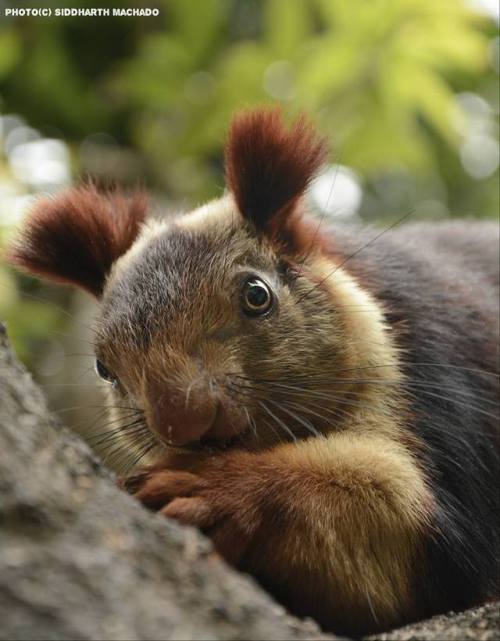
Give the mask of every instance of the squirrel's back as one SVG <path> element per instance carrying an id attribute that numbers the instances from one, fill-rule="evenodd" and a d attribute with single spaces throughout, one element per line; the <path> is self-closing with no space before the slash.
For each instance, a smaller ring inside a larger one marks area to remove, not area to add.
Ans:
<path id="1" fill-rule="evenodd" d="M 499 494 L 490 490 L 500 484 L 498 402 L 499 390 L 499 228 L 495 223 L 451 222 L 435 224 L 415 224 L 387 231 L 370 244 L 377 232 L 335 229 L 332 250 L 344 265 L 381 303 L 398 345 L 410 404 L 410 429 L 424 445 L 419 454 L 422 466 L 430 475 L 438 505 L 436 526 L 445 535 L 428 544 L 433 576 L 431 580 L 423 572 L 421 597 L 426 600 L 456 607 L 458 602 L 466 605 L 498 592 L 498 560 L 500 545 L 498 528 Z"/>

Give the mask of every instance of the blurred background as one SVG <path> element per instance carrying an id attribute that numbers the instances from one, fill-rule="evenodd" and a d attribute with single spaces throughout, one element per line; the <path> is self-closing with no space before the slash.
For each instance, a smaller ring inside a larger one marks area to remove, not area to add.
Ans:
<path id="1" fill-rule="evenodd" d="M 229 120 L 236 109 L 264 103 L 280 104 L 288 117 L 307 111 L 331 145 L 330 164 L 309 190 L 310 207 L 345 225 L 358 220 L 385 226 L 411 211 L 411 220 L 440 220 L 452 217 L 499 218 L 498 80 L 499 66 L 498 5 L 496 0 L 187 0 L 44 2 L 43 7 L 158 7 L 159 17 L 53 18 L 4 18 L 5 8 L 39 6 L 36 2 L 0 2 L 0 250 L 38 194 L 56 191 L 89 175 L 99 181 L 148 186 L 157 212 L 186 210 L 223 191 L 222 147 Z M 91 346 L 92 300 L 64 289 L 46 286 L 15 273 L 0 263 L 0 318 L 6 319 L 18 353 L 46 390 L 63 421 L 78 429 L 100 418 Z"/>

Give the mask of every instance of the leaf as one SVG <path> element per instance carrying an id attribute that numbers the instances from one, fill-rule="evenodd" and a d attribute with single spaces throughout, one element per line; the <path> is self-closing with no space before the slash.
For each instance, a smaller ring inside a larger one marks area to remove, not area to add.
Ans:
<path id="1" fill-rule="evenodd" d="M 227 18 L 229 12 L 228 3 L 224 0 L 168 0 L 166 7 L 172 18 L 174 31 L 179 39 L 189 50 L 194 60 L 203 66 L 204 61 L 209 49 L 216 41 L 220 31 Z"/>
<path id="2" fill-rule="evenodd" d="M 415 121 L 408 113 L 401 112 L 389 114 L 374 102 L 364 108 L 366 116 L 352 133 L 343 151 L 344 162 L 359 170 L 366 175 L 372 175 L 385 171 L 396 169 L 409 169 L 415 172 L 424 172 L 432 163 L 432 156 L 428 141 L 419 130 Z"/>
<path id="3" fill-rule="evenodd" d="M 264 48 L 253 42 L 247 41 L 235 44 L 226 52 L 217 69 L 215 74 L 220 80 L 220 99 L 224 107 L 232 109 L 243 106 L 249 102 L 265 99 L 265 95 L 263 87 L 263 75 L 265 70 L 273 60 Z"/>
<path id="4" fill-rule="evenodd" d="M 137 56 L 123 64 L 110 83 L 113 90 L 117 93 L 132 99 L 137 105 L 164 109 L 169 102 L 177 98 L 193 66 L 191 54 L 177 37 L 164 34 L 156 34 L 145 40 Z"/>
<path id="5" fill-rule="evenodd" d="M 312 25 L 311 3 L 306 0 L 267 0 L 263 9 L 263 25 L 264 37 L 272 54 L 280 58 L 288 58 L 294 56 L 297 50 L 304 42 L 310 34 Z"/>
<path id="6" fill-rule="evenodd" d="M 457 108 L 454 92 L 438 73 L 426 65 L 407 59 L 397 59 L 391 67 L 385 66 L 383 83 L 381 81 L 381 93 L 385 98 L 385 104 L 396 103 L 401 111 L 406 110 L 410 116 L 420 114 L 432 125 L 449 144 L 453 146 L 458 143 L 458 137 L 452 123 L 456 122 Z"/>
<path id="7" fill-rule="evenodd" d="M 0 79 L 6 76 L 14 69 L 20 58 L 21 50 L 20 40 L 18 34 L 12 29 L 4 29 L 0 34 Z"/>

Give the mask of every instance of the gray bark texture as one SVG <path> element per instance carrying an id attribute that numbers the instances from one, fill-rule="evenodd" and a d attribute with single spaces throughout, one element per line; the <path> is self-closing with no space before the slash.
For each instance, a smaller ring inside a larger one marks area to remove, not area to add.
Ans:
<path id="1" fill-rule="evenodd" d="M 312 621 L 301 621 L 289 615 L 250 579 L 229 568 L 212 550 L 209 542 L 195 531 L 153 515 L 116 487 L 113 479 L 79 438 L 62 428 L 49 413 L 43 395 L 14 356 L 8 344 L 5 329 L 0 324 L 0 639 L 30 640 L 55 639 L 242 639 L 255 640 L 276 639 L 333 639 L 337 637 L 322 633 Z M 499 639 L 499 610 L 495 603 L 469 612 L 437 618 L 372 638 L 392 640 Z"/>

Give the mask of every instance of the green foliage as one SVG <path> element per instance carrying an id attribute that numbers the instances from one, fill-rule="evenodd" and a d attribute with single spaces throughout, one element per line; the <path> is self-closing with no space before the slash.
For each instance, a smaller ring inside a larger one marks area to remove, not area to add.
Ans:
<path id="1" fill-rule="evenodd" d="M 281 102 L 289 113 L 303 109 L 317 117 L 342 162 L 358 169 L 367 181 L 381 173 L 401 169 L 422 177 L 441 172 L 441 164 L 455 157 L 460 138 L 455 124 L 461 119 L 455 96 L 456 78 L 492 75 L 488 62 L 489 37 L 485 19 L 479 19 L 463 3 L 451 0 L 373 0 L 275 0 L 259 3 L 258 33 L 231 39 L 231 14 L 228 2 L 169 1 L 164 6 L 172 13 L 167 30 L 144 37 L 135 56 L 120 65 L 111 80 L 114 92 L 126 105 L 134 104 L 141 116 L 131 120 L 131 132 L 136 146 L 153 159 L 153 166 L 160 168 L 155 178 L 177 196 L 194 198 L 214 194 L 221 188 L 214 179 L 211 160 L 218 156 L 229 118 L 237 108 L 263 102 Z M 191 191 L 189 177 L 179 179 L 183 171 L 197 171 L 204 181 L 194 180 Z M 241 3 L 232 3 L 233 18 Z"/>
<path id="2" fill-rule="evenodd" d="M 33 366 L 33 360 L 42 348 L 43 344 L 47 342 L 47 338 L 63 325 L 63 318 L 60 309 L 45 302 L 43 298 L 25 290 L 34 288 L 38 290 L 38 286 L 26 282 L 27 287 L 19 288 L 18 280 L 12 272 L 0 265 L 0 319 L 7 323 L 10 338 L 13 343 L 19 358 L 29 365 Z"/>
<path id="3" fill-rule="evenodd" d="M 20 53 L 19 39 L 16 33 L 13 29 L 6 29 L 0 33 L 0 79 L 8 75 L 18 62 L 21 52 Z"/>
<path id="4" fill-rule="evenodd" d="M 437 174 L 447 182 L 447 165 L 455 163 L 460 137 L 456 124 L 461 117 L 455 98 L 456 90 L 473 89 L 478 79 L 495 78 L 488 58 L 493 24 L 458 0 L 180 0 L 162 0 L 160 19 L 81 18 L 50 20 L 27 19 L 8 24 L 0 36 L 0 89 L 8 109 L 26 115 L 31 125 L 57 127 L 65 137 L 77 142 L 95 131 L 106 131 L 122 144 L 133 147 L 146 161 L 145 179 L 177 198 L 196 201 L 221 191 L 221 145 L 230 115 L 239 107 L 278 101 L 291 116 L 302 109 L 313 115 L 330 140 L 336 158 L 358 170 L 368 182 L 386 172 L 404 170 L 424 181 Z M 455 185 L 448 183 L 445 190 L 451 194 Z"/>

